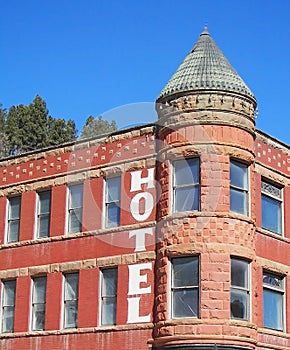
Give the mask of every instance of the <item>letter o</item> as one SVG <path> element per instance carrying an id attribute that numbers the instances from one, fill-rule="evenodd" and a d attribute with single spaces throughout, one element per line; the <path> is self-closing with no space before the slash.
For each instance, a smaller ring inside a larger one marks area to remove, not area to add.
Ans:
<path id="1" fill-rule="evenodd" d="M 132 215 L 135 220 L 140 221 L 145 221 L 150 215 L 153 209 L 153 197 L 151 193 L 147 192 L 137 193 L 133 198 L 130 204 L 130 210 Z M 143 214 L 140 213 L 140 200 L 143 198 L 145 201 L 145 210 Z"/>

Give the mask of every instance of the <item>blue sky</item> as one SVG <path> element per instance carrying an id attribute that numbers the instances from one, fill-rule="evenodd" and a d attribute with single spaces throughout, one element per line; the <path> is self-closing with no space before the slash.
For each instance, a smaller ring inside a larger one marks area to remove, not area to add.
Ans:
<path id="1" fill-rule="evenodd" d="M 150 122 L 156 119 L 153 108 L 156 97 L 192 47 L 206 23 L 213 39 L 256 96 L 259 110 L 257 127 L 286 143 L 290 144 L 290 87 L 290 0 L 178 0 L 138 0 L 51 0 L 47 1 L 25 0 L 10 0 L 1 2 L 0 33 L 0 102 L 6 109 L 12 105 L 29 104 L 38 93 L 46 102 L 50 113 L 55 118 L 74 119 L 80 131 L 89 115 L 102 115 L 109 120 L 115 119 L 119 127 L 124 127 L 140 122 Z"/>

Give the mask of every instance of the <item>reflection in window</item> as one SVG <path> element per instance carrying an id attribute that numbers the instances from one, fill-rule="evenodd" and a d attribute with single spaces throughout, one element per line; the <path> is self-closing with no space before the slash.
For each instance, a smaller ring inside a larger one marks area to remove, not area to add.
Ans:
<path id="1" fill-rule="evenodd" d="M 241 214 L 248 215 L 248 193 L 249 189 L 248 182 L 248 166 L 242 163 L 235 161 L 231 160 L 230 165 L 230 210 L 237 213 Z"/>
<path id="2" fill-rule="evenodd" d="M 105 227 L 115 227 L 120 225 L 120 203 L 121 181 L 121 177 L 115 177 L 111 178 L 107 178 L 106 183 L 106 198 L 105 202 L 106 220 Z"/>
<path id="3" fill-rule="evenodd" d="M 173 203 L 174 209 L 173 207 L 174 212 L 179 212 L 188 211 L 199 210 L 200 204 L 200 167 L 198 158 L 194 158 L 190 159 L 184 159 L 176 161 L 174 163 L 173 196 L 174 196 Z"/>
<path id="4" fill-rule="evenodd" d="M 33 279 L 32 301 L 32 330 L 44 330 L 45 320 L 45 316 L 46 294 L 46 277 L 44 276 L 42 277 L 37 277 Z"/>
<path id="5" fill-rule="evenodd" d="M 284 330 L 283 322 L 284 314 L 283 316 L 284 302 L 284 281 L 283 277 L 268 272 L 264 272 L 263 277 L 263 297 L 264 327 L 279 330 Z"/>
<path id="6" fill-rule="evenodd" d="M 106 269 L 102 270 L 101 298 L 101 325 L 112 325 L 116 324 L 116 310 L 117 288 L 117 276 L 118 272 L 117 268 Z"/>
<path id="7" fill-rule="evenodd" d="M 172 318 L 191 317 L 199 317 L 199 257 L 182 257 L 180 258 L 172 258 L 172 281 L 171 285 L 172 299 Z"/>
<path id="8" fill-rule="evenodd" d="M 81 232 L 82 230 L 82 220 L 83 198 L 83 187 L 82 183 L 77 185 L 73 185 L 69 187 L 69 194 L 68 215 L 68 233 L 72 233 Z"/>
<path id="9" fill-rule="evenodd" d="M 249 296 L 250 292 L 249 287 L 249 263 L 243 260 L 236 259 L 232 258 L 231 261 L 231 293 L 230 300 L 231 318 L 236 319 L 249 320 Z"/>
<path id="10" fill-rule="evenodd" d="M 15 242 L 19 241 L 20 218 L 21 198 L 21 196 L 16 196 L 8 199 L 8 206 L 7 237 L 7 243 Z"/>
<path id="11" fill-rule="evenodd" d="M 281 235 L 282 231 L 282 189 L 264 181 L 262 181 L 261 192 L 262 190 L 262 227 L 266 229 L 270 230 Z"/>
<path id="12" fill-rule="evenodd" d="M 9 333 L 14 331 L 14 322 L 15 304 L 16 282 L 16 280 L 7 280 L 9 281 L 4 281 L 2 284 L 3 289 L 2 298 L 2 332 L 5 333 Z"/>
<path id="13" fill-rule="evenodd" d="M 38 193 L 38 199 L 37 220 L 37 238 L 42 238 L 47 237 L 49 236 L 50 228 L 50 220 L 51 198 L 51 191 L 49 190 L 47 191 L 43 191 Z"/>
<path id="14" fill-rule="evenodd" d="M 79 274 L 77 273 L 69 273 L 64 275 L 64 328 L 76 328 L 77 326 L 78 312 L 78 292 Z"/>

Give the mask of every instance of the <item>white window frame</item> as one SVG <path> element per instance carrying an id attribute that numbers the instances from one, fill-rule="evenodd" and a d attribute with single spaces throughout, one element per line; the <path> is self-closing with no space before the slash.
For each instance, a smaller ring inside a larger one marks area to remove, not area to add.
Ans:
<path id="1" fill-rule="evenodd" d="M 71 329 L 78 328 L 78 320 L 79 310 L 78 306 L 79 302 L 79 272 L 69 272 L 63 274 L 63 283 L 62 292 L 63 296 L 62 309 L 62 323 L 63 329 Z M 75 275 L 74 274 L 78 276 L 77 291 L 77 298 L 75 299 L 66 299 L 65 294 L 66 294 L 66 290 L 67 276 L 71 275 Z M 67 322 L 65 315 L 66 311 L 66 303 L 72 301 L 76 304 L 77 316 L 75 322 L 76 323 L 75 327 L 68 326 L 66 322 Z"/>
<path id="2" fill-rule="evenodd" d="M 263 210 L 263 206 L 262 201 L 264 196 L 280 204 L 280 232 L 275 231 L 268 228 L 263 225 L 263 211 L 262 214 L 261 220 L 262 224 L 262 228 L 269 231 L 281 236 L 284 236 L 284 204 L 283 187 L 275 184 L 267 180 L 262 178 L 261 185 L 261 210 Z"/>
<path id="3" fill-rule="evenodd" d="M 278 294 L 281 296 L 282 300 L 282 306 L 280 311 L 281 313 L 281 320 L 282 326 L 281 328 L 277 328 L 267 327 L 264 323 L 264 314 L 263 317 L 263 327 L 269 329 L 277 330 L 280 331 L 284 331 L 285 329 L 286 309 L 286 295 L 285 280 L 285 276 L 280 275 L 276 273 L 271 272 L 267 270 L 264 270 L 263 273 L 263 314 L 265 311 L 266 307 L 264 304 L 264 294 L 265 290 L 270 291 L 273 293 Z M 278 278 L 281 282 L 281 287 L 277 286 L 279 287 L 274 286 L 269 283 L 264 282 L 264 276 L 266 275 L 270 276 L 274 278 Z"/>
<path id="4" fill-rule="evenodd" d="M 1 333 L 5 333 L 4 334 L 8 333 L 12 333 L 14 332 L 15 322 L 15 309 L 16 295 L 17 281 L 16 279 L 12 279 L 10 280 L 5 280 L 1 282 L 1 323 L 0 327 L 1 329 Z M 8 307 L 11 306 L 13 307 L 13 329 L 10 331 L 3 331 L 4 313 L 4 308 L 8 306 Z M 13 282 L 15 283 L 14 298 L 14 304 L 12 305 L 4 305 L 4 299 L 5 287 L 5 283 L 10 283 L 8 282 Z"/>
<path id="5" fill-rule="evenodd" d="M 172 177 L 171 175 L 171 179 L 170 190 L 171 188 L 170 195 L 172 200 L 171 201 L 171 213 L 180 213 L 185 211 L 176 210 L 176 190 L 183 188 L 198 188 L 199 193 L 198 194 L 198 208 L 195 208 L 191 210 L 184 210 L 187 211 L 200 211 L 200 207 L 201 185 L 200 162 L 200 158 L 196 157 L 191 158 L 177 159 L 172 162 L 170 166 Z M 179 162 L 184 162 L 187 161 L 185 162 L 194 161 L 198 162 L 198 166 L 199 170 L 198 169 L 199 182 L 195 183 L 178 185 L 175 184 L 176 180 L 175 181 L 176 175 L 175 176 L 176 169 L 176 164 Z"/>
<path id="6" fill-rule="evenodd" d="M 21 210 L 22 195 L 18 195 L 16 196 L 12 196 L 7 198 L 6 215 L 6 220 L 5 239 L 5 243 L 10 243 L 19 242 L 20 234 L 20 228 Z M 13 198 L 19 198 L 20 202 L 19 213 L 19 218 L 10 218 L 11 208 L 11 200 L 15 199 Z M 18 238 L 15 242 L 15 240 L 11 241 L 9 238 L 10 226 L 10 222 L 14 221 L 12 220 L 16 221 L 17 219 L 18 223 Z"/>
<path id="7" fill-rule="evenodd" d="M 37 239 L 46 238 L 50 236 L 51 220 L 51 199 L 52 193 L 51 189 L 45 189 L 47 190 L 42 190 L 37 192 L 36 202 L 35 213 L 36 213 L 35 218 L 35 239 Z M 50 194 L 50 205 L 49 212 L 45 213 L 40 213 L 40 204 L 41 202 L 40 197 L 42 193 L 46 193 L 44 192 L 49 192 Z M 39 232 L 39 228 L 40 218 L 44 216 L 48 216 L 49 218 L 49 230 L 47 234 L 47 236 L 41 237 L 40 238 Z"/>
<path id="8" fill-rule="evenodd" d="M 99 311 L 100 309 L 99 316 L 99 325 L 104 326 L 112 326 L 116 325 L 117 311 L 117 301 L 118 281 L 118 268 L 116 267 L 109 267 L 107 268 L 102 268 L 100 271 L 100 276 L 99 295 Z M 116 274 L 116 295 L 106 296 L 108 295 L 103 295 L 104 276 L 104 272 L 110 270 L 114 270 Z M 103 302 L 104 298 L 114 298 L 115 300 L 115 312 L 114 319 L 115 317 L 115 322 L 111 324 L 107 323 L 103 323 L 102 320 L 104 311 L 103 306 Z"/>
<path id="9" fill-rule="evenodd" d="M 172 257 L 170 260 L 169 282 L 169 301 L 168 305 L 170 305 L 169 312 L 169 316 L 171 319 L 190 318 L 199 318 L 200 316 L 200 293 L 201 289 L 200 270 L 200 256 L 198 255 L 194 255 L 192 256 L 182 256 Z M 174 280 L 173 275 L 173 263 L 174 259 L 182 259 L 185 258 L 183 259 L 190 258 L 197 260 L 198 266 L 198 284 L 193 286 L 174 287 L 173 284 Z M 197 315 L 195 316 L 175 316 L 173 310 L 174 310 L 173 305 L 174 300 L 173 295 L 174 291 L 178 290 L 179 289 L 181 290 L 186 289 L 197 290 L 198 292 L 197 309 Z"/>
<path id="10" fill-rule="evenodd" d="M 46 307 L 46 303 L 47 285 L 47 276 L 34 276 L 36 277 L 32 277 L 31 292 L 31 304 L 30 323 L 30 327 L 31 331 L 40 331 L 45 330 L 45 323 Z M 44 328 L 42 329 L 34 329 L 33 324 L 34 319 L 35 315 L 34 310 L 34 305 L 35 305 L 38 304 L 44 305 L 44 318 L 43 322 L 44 324 Z M 39 279 L 41 278 L 45 279 L 45 298 L 44 302 L 40 303 L 34 302 L 35 290 L 35 280 Z"/>
<path id="11" fill-rule="evenodd" d="M 83 183 L 75 183 L 77 184 L 72 184 L 68 185 L 67 190 L 67 211 L 66 209 L 67 214 L 67 218 L 66 223 L 67 227 L 66 230 L 67 234 L 72 234 L 82 232 L 83 214 L 83 189 L 84 191 Z M 78 187 L 82 188 L 82 205 L 79 207 L 73 207 L 71 206 L 72 188 L 76 188 Z M 80 215 L 79 226 L 80 224 L 80 230 L 78 231 L 71 231 L 70 223 L 71 217 L 71 213 L 72 213 L 76 210 L 78 210 Z"/>
<path id="12" fill-rule="evenodd" d="M 121 193 L 122 179 L 120 175 L 118 176 L 107 177 L 104 181 L 104 188 L 105 186 L 104 195 L 104 208 L 103 213 L 104 211 L 103 222 L 103 228 L 109 228 L 118 227 L 120 226 L 121 212 Z M 108 194 L 109 184 L 108 186 L 109 181 L 114 179 L 119 179 L 120 186 L 119 191 L 119 198 L 115 200 L 109 201 L 108 198 Z M 109 225 L 108 216 L 108 209 L 111 205 L 117 205 L 119 208 L 118 223 L 113 225 Z"/>
<path id="13" fill-rule="evenodd" d="M 231 169 L 230 172 L 230 198 L 231 196 L 231 190 L 241 193 L 245 194 L 245 199 L 246 203 L 245 204 L 244 202 L 246 211 L 245 213 L 241 213 L 235 210 L 232 210 L 231 203 L 231 199 L 230 202 L 230 211 L 237 214 L 242 215 L 249 216 L 250 214 L 250 176 L 249 165 L 239 160 L 235 159 L 230 159 L 230 168 L 232 163 L 233 164 L 234 164 L 241 168 L 245 168 L 246 170 L 246 176 L 247 186 L 248 187 L 244 188 L 238 186 L 232 185 L 231 180 Z"/>
<path id="14" fill-rule="evenodd" d="M 246 299 L 247 303 L 246 308 L 246 317 L 244 318 L 237 317 L 230 315 L 231 320 L 237 320 L 244 321 L 248 322 L 251 321 L 251 316 L 252 312 L 251 305 L 251 301 L 252 297 L 251 292 L 252 289 L 251 284 L 251 262 L 242 258 L 238 257 L 231 257 L 230 262 L 230 274 L 232 274 L 232 262 L 233 260 L 242 262 L 243 263 L 247 264 L 247 287 L 236 286 L 232 284 L 232 280 L 230 277 L 230 303 L 231 305 L 232 292 L 239 292 L 243 295 L 246 295 Z M 231 311 L 230 309 L 230 313 L 232 313 Z"/>

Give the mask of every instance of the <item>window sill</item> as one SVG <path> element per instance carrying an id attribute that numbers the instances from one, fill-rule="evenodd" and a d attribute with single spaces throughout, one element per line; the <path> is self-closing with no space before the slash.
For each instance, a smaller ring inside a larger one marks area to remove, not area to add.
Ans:
<path id="1" fill-rule="evenodd" d="M 290 243 L 290 238 L 288 238 L 280 234 L 272 232 L 272 231 L 266 229 L 260 228 L 262 227 L 257 227 L 256 230 L 259 233 L 272 238 L 288 243 Z"/>

